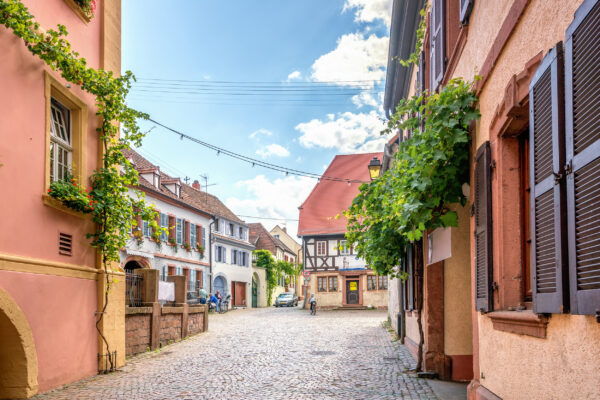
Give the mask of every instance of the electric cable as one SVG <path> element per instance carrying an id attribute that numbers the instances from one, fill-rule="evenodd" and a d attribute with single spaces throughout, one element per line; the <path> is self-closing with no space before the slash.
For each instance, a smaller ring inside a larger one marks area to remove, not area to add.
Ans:
<path id="1" fill-rule="evenodd" d="M 217 155 L 223 154 L 236 159 L 252 164 L 253 167 L 257 166 L 273 170 L 284 173 L 287 175 L 292 175 L 311 178 L 313 179 L 339 182 L 343 182 L 348 184 L 357 183 L 367 183 L 369 182 L 355 179 L 343 178 L 329 176 L 303 171 L 266 162 L 262 160 L 255 159 L 211 144 L 181 132 L 175 129 L 161 123 L 151 118 L 148 119 L 148 120 L 180 137 L 181 140 L 186 139 L 201 145 L 217 152 Z"/>

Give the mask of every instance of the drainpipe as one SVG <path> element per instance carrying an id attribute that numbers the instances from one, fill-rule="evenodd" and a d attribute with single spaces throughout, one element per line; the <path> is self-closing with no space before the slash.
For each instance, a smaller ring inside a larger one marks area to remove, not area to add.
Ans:
<path id="1" fill-rule="evenodd" d="M 210 220 L 209 227 L 209 239 L 208 243 L 209 247 L 209 278 L 210 276 L 209 283 L 209 293 L 212 294 L 213 292 L 213 273 L 212 264 L 213 266 L 212 259 L 212 227 L 214 223 L 214 218 Z"/>
<path id="2" fill-rule="evenodd" d="M 398 328 L 397 326 L 398 336 L 402 345 L 405 341 L 405 318 L 404 289 L 403 282 L 401 278 L 397 282 L 398 287 L 399 299 L 399 311 L 397 317 Z"/>

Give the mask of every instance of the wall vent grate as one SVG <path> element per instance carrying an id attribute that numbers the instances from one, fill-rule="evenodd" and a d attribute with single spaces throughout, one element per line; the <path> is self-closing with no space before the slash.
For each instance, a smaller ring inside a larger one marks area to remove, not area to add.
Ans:
<path id="1" fill-rule="evenodd" d="M 59 233 L 59 254 L 61 255 L 72 256 L 72 235 L 67 234 L 63 233 Z"/>

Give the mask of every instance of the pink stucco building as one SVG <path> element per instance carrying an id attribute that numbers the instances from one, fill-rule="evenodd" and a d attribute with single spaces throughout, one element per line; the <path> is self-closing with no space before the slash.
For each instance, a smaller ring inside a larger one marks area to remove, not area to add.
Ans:
<path id="1" fill-rule="evenodd" d="M 17 398 L 26 397 L 96 373 L 98 369 L 99 337 L 95 327 L 96 313 L 103 301 L 98 294 L 105 276 L 98 268 L 96 251 L 89 244 L 86 234 L 93 231 L 94 225 L 88 217 L 65 208 L 46 195 L 51 180 L 60 178 L 66 166 L 83 185 L 89 186 L 89 176 L 99 165 L 99 139 L 95 130 L 99 124 L 93 96 L 84 92 L 76 85 L 68 85 L 59 74 L 29 52 L 24 43 L 11 30 L 0 25 L 0 107 L 2 114 L 0 121 L 0 222 L 0 385 L 0 398 Z M 84 15 L 75 0 L 22 0 L 43 30 L 54 28 L 60 23 L 66 26 L 73 49 L 86 59 L 89 66 L 120 72 L 120 0 L 98 0 L 94 17 Z M 120 350 L 124 330 L 119 334 L 120 317 L 109 316 L 101 327 L 110 339 L 112 350 L 118 350 L 119 363 L 124 362 L 124 352 Z M 124 309 L 122 299 L 116 296 L 109 310 Z"/>

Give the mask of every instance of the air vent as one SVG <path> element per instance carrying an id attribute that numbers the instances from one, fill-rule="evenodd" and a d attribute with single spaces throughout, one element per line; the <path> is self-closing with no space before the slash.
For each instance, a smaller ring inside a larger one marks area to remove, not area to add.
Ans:
<path id="1" fill-rule="evenodd" d="M 63 233 L 59 233 L 59 254 L 62 255 L 71 256 L 72 254 L 72 235 L 67 234 Z"/>

